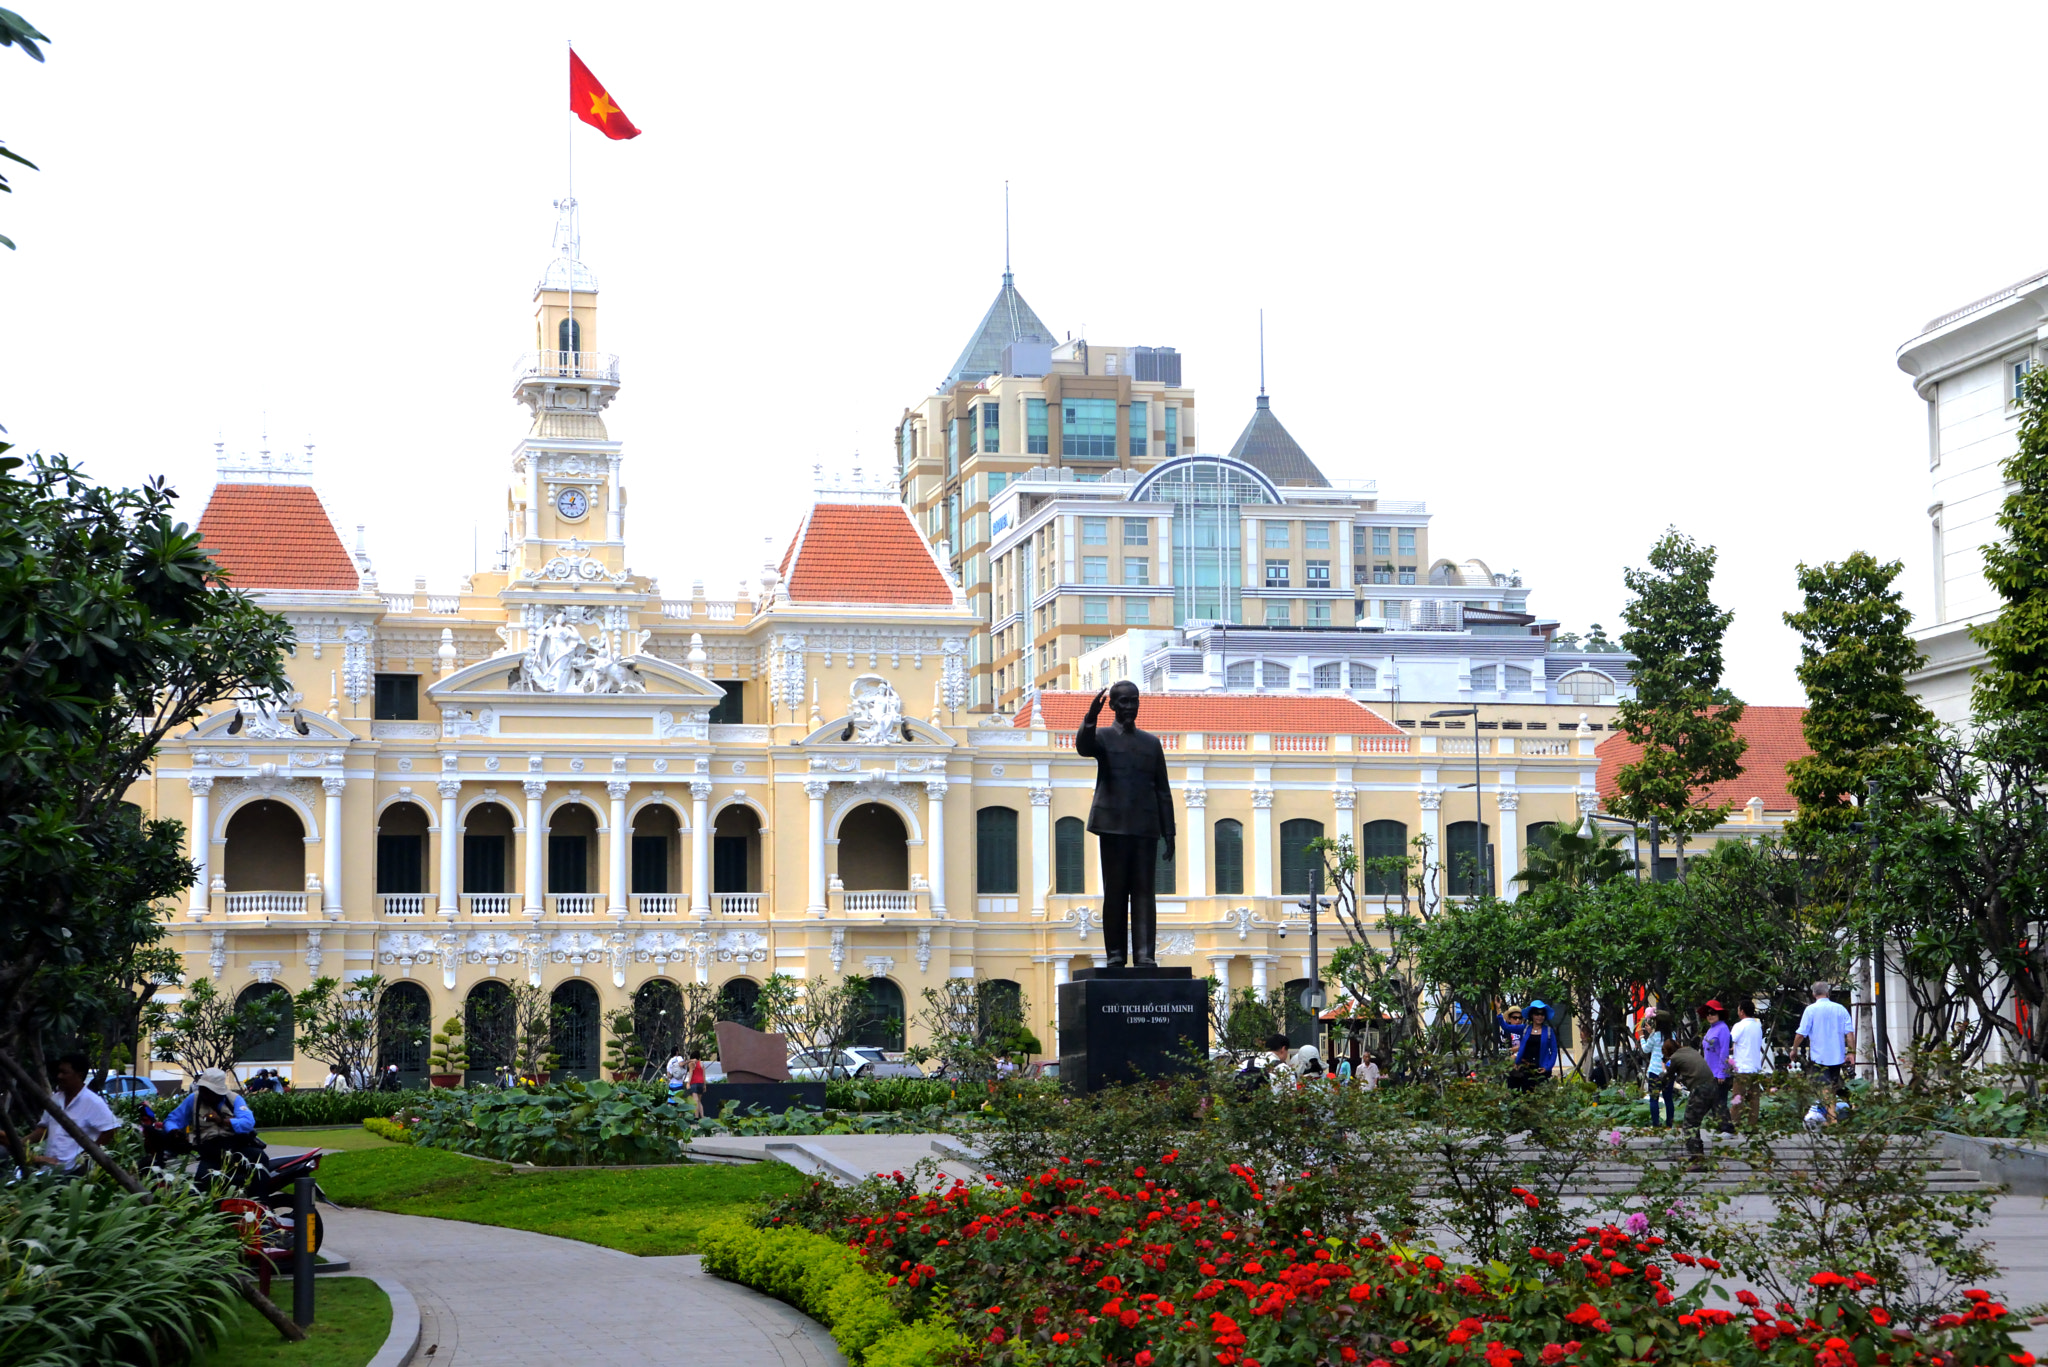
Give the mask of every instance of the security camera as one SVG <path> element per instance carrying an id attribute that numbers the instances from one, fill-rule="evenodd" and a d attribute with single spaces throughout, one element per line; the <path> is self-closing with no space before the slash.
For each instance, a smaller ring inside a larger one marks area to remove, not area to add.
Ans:
<path id="1" fill-rule="evenodd" d="M 1287 928 L 1284 921 L 1278 925 L 1277 938 L 1283 940 L 1286 938 Z"/>

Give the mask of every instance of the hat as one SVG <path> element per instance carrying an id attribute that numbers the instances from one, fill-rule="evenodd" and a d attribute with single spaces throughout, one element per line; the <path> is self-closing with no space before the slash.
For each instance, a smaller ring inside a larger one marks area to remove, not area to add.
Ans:
<path id="1" fill-rule="evenodd" d="M 1527 1008 L 1528 1012 L 1542 1011 L 1548 1014 L 1550 1009 L 1547 1003 L 1540 999 L 1532 1001 Z"/>
<path id="2" fill-rule="evenodd" d="M 200 1072 L 195 1084 L 197 1088 L 226 1096 L 231 1091 L 226 1071 L 218 1068 L 211 1068 Z"/>
<path id="3" fill-rule="evenodd" d="M 1710 999 L 1703 1004 L 1703 1010 L 1721 1014 L 1725 1014 L 1725 1010 L 1721 1002 L 1717 999 Z"/>

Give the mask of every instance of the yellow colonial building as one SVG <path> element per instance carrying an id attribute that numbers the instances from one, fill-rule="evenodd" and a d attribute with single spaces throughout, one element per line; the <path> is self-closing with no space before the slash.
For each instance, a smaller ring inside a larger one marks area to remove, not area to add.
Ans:
<path id="1" fill-rule="evenodd" d="M 1056 985 L 1102 954 L 1095 844 L 1083 834 L 1095 767 L 1071 748 L 1086 694 L 1037 691 L 1015 716 L 969 713 L 968 640 L 987 626 L 892 484 L 822 483 L 782 557 L 745 597 L 673 596 L 629 568 L 625 452 L 605 417 L 622 384 L 618 359 L 599 350 L 598 282 L 575 258 L 572 227 L 534 293 L 535 346 L 519 359 L 512 388 L 533 424 L 511 455 L 500 563 L 446 593 L 380 584 L 365 556 L 347 550 L 315 492 L 309 456 L 226 457 L 200 527 L 233 581 L 295 627 L 290 696 L 229 701 L 169 744 L 135 798 L 150 815 L 184 821 L 201 878 L 165 916 L 189 978 L 211 978 L 232 995 L 296 990 L 315 977 L 381 973 L 418 1017 L 439 1022 L 519 981 L 542 985 L 564 1009 L 563 1067 L 586 1074 L 598 1066 L 602 1012 L 647 1000 L 652 983 L 709 983 L 741 1014 L 767 976 L 867 976 L 916 1041 L 921 990 L 961 976 L 1017 983 L 1049 1053 Z M 1479 848 L 1510 873 L 1539 825 L 1575 821 L 1596 802 L 1592 733 L 1413 734 L 1355 697 L 1206 694 L 1149 699 L 1139 723 L 1164 737 L 1179 808 L 1180 858 L 1161 883 L 1161 958 L 1234 987 L 1283 985 L 1306 976 L 1307 841 L 1347 833 L 1370 854 L 1401 852 L 1419 835 L 1455 854 Z M 247 1052 L 314 1085 L 325 1069 L 294 1053 L 288 1028 Z M 418 1040 L 397 1040 L 388 1059 L 413 1077 L 426 1068 Z M 878 1042 L 904 1047 L 899 1025 L 879 1027 Z"/>

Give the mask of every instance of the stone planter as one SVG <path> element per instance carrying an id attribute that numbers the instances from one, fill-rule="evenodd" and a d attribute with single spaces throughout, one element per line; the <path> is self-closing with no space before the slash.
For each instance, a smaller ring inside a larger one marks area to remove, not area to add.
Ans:
<path id="1" fill-rule="evenodd" d="M 458 1073 L 438 1073 L 429 1075 L 430 1087 L 452 1089 L 460 1085 L 463 1076 Z"/>

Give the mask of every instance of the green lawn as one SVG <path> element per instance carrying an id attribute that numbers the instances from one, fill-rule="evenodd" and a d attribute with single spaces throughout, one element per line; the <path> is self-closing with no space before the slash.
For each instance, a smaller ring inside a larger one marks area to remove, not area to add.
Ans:
<path id="1" fill-rule="evenodd" d="M 393 1146 L 381 1149 L 344 1153 L 323 1161 L 319 1177 L 324 1190 L 339 1204 L 515 1228 L 589 1242 L 643 1256 L 692 1253 L 698 1229 L 755 1201 L 800 1190 L 806 1179 L 784 1164 L 696 1165 L 617 1171 L 574 1171 L 515 1174 L 506 1167 L 430 1148 Z"/>
<path id="2" fill-rule="evenodd" d="M 394 1143 L 357 1125 L 344 1127 L 298 1128 L 265 1128 L 262 1132 L 266 1139 L 275 1144 L 332 1150 L 355 1150 L 392 1147 Z"/>
<path id="3" fill-rule="evenodd" d="M 221 1343 L 195 1359 L 194 1367 L 266 1367 L 277 1363 L 293 1367 L 364 1367 L 382 1346 L 391 1329 L 391 1309 L 388 1297 L 374 1282 L 361 1277 L 331 1276 L 316 1279 L 315 1320 L 304 1343 L 285 1343 L 275 1328 L 245 1303 L 236 1303 Z M 288 1275 L 273 1278 L 272 1299 L 289 1314 L 292 1303 L 292 1284 Z"/>

